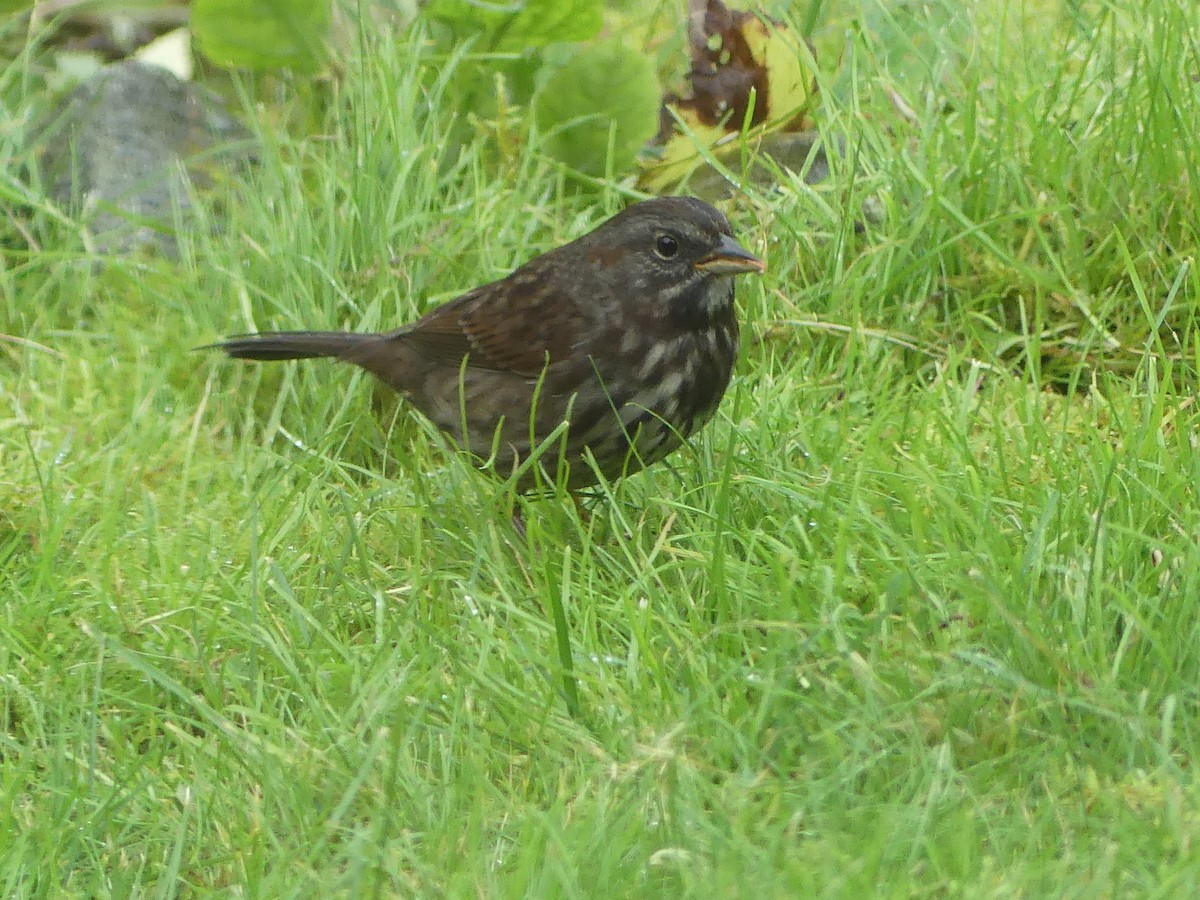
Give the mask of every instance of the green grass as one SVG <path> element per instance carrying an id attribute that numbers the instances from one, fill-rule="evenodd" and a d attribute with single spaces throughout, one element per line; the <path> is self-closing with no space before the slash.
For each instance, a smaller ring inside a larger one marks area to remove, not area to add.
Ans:
<path id="1" fill-rule="evenodd" d="M 0 895 L 167 896 L 233 890 L 245 896 L 1194 896 L 1200 888 L 1200 578 L 1197 428 L 1200 31 L 1190 0 L 1040 5 L 1006 20 L 996 4 L 859 2 L 822 6 L 819 36 L 845 53 L 824 91 L 821 126 L 847 137 L 849 163 L 819 192 L 790 182 L 730 206 L 736 232 L 771 268 L 739 288 L 747 340 L 735 383 L 714 424 L 666 465 L 619 484 L 582 519 L 565 499 L 527 504 L 528 542 L 513 534 L 502 490 L 444 452 L 428 428 L 356 374 L 321 363 L 257 368 L 191 350 L 223 334 L 268 327 L 387 327 L 588 229 L 623 202 L 616 190 L 578 198 L 534 152 L 492 165 L 486 140 L 446 153 L 451 107 L 414 45 L 382 35 L 356 53 L 318 135 L 288 136 L 264 124 L 262 160 L 219 228 L 185 239 L 179 264 L 131 259 L 92 264 L 76 231 L 4 174 L 0 202 L 22 211 L 34 250 L 8 221 L 0 240 Z M 0 80 L 4 104 L 22 110 L 35 64 L 19 61 Z M 883 212 L 859 233 L 853 228 L 868 198 Z"/>

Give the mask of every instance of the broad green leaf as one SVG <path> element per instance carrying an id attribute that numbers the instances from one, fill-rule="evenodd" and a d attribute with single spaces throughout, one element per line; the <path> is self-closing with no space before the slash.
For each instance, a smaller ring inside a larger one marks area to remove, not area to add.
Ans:
<path id="1" fill-rule="evenodd" d="M 611 140 L 613 169 L 618 172 L 630 168 L 640 149 L 655 133 L 658 123 L 660 91 L 651 61 L 617 39 L 578 50 L 567 62 L 548 76 L 537 95 L 534 108 L 537 124 L 544 137 L 543 147 L 550 155 L 581 172 L 591 175 L 604 175 Z"/>
<path id="2" fill-rule="evenodd" d="M 317 68 L 324 54 L 324 46 L 330 20 L 330 0 L 194 0 L 191 17 L 192 27 L 204 54 L 218 64 L 256 69 L 290 68 L 302 71 L 311 71 Z"/>
<path id="3" fill-rule="evenodd" d="M 599 34 L 603 21 L 603 0 L 527 0 L 523 2 L 497 3 L 484 0 L 433 0 L 425 9 L 425 14 L 448 25 L 462 37 L 472 34 L 484 34 L 480 49 L 494 51 L 517 51 L 544 46 L 553 43 L 589 40 Z"/>

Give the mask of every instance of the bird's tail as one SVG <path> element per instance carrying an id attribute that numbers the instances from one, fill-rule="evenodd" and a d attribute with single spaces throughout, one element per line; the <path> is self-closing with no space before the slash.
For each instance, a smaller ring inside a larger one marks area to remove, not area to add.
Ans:
<path id="1" fill-rule="evenodd" d="M 226 352 L 230 357 L 263 361 L 272 361 L 324 357 L 346 357 L 353 349 L 370 340 L 377 339 L 378 335 L 337 332 L 298 331 L 294 332 L 269 332 L 233 337 L 211 346 Z"/>

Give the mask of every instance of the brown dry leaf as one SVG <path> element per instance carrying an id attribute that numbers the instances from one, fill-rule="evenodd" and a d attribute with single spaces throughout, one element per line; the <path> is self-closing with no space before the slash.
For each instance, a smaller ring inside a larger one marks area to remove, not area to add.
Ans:
<path id="1" fill-rule="evenodd" d="M 718 0 L 692 0 L 689 5 L 689 42 L 691 50 L 690 96 L 665 95 L 656 142 L 663 150 L 643 174 L 642 184 L 655 192 L 684 179 L 704 161 L 698 145 L 722 152 L 721 142 L 724 138 L 726 153 L 738 147 L 732 136 L 739 135 L 746 123 L 760 134 L 770 131 L 798 132 L 812 126 L 806 115 L 815 100 L 816 88 L 812 74 L 813 50 L 786 25 L 745 10 L 731 10 Z"/>

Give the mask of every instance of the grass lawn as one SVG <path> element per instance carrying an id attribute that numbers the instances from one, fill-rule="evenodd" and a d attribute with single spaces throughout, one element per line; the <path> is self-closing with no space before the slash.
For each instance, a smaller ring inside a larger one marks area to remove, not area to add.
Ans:
<path id="1" fill-rule="evenodd" d="M 527 541 L 510 528 L 504 490 L 447 453 L 430 428 L 359 374 L 323 362 L 255 367 L 192 348 L 255 328 L 386 328 L 587 230 L 626 202 L 615 188 L 580 196 L 535 152 L 497 164 L 486 137 L 447 153 L 452 117 L 421 46 L 403 35 L 366 37 L 321 113 L 311 90 L 279 81 L 276 105 L 260 107 L 261 161 L 214 224 L 183 239 L 178 263 L 135 257 L 95 263 L 80 232 L 0 175 L 0 494 L 0 896 L 175 896 L 230 891 L 239 896 L 1188 897 L 1200 894 L 1200 412 L 1195 401 L 1200 342 L 1200 21 L 1192 0 L 1034 3 L 848 0 L 815 7 L 818 35 L 844 55 L 824 77 L 820 127 L 846 139 L 847 156 L 818 190 L 789 178 L 728 205 L 736 234 L 770 269 L 739 284 L 745 343 L 733 386 L 712 426 L 664 465 L 603 491 L 583 518 L 565 498 L 526 503 Z M 20 111 L 35 80 L 27 59 L 0 72 L 0 103 Z M 20 135 L 0 125 L 6 154 Z"/>

